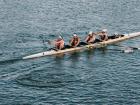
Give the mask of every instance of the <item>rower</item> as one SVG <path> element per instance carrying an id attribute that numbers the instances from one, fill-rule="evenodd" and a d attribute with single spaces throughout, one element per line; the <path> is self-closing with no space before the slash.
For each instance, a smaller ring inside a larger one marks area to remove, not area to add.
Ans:
<path id="1" fill-rule="evenodd" d="M 103 41 L 107 41 L 108 40 L 107 29 L 104 29 L 100 32 L 98 32 L 99 37 L 100 35 L 100 40 Z"/>
<path id="2" fill-rule="evenodd" d="M 60 37 L 59 35 L 58 39 L 55 40 L 55 46 L 56 50 L 62 50 L 64 47 L 64 41 L 61 35 Z"/>
<path id="3" fill-rule="evenodd" d="M 70 46 L 73 47 L 77 47 L 79 45 L 80 41 L 80 38 L 76 35 L 78 34 L 73 34 L 73 37 L 70 41 Z"/>
<path id="4" fill-rule="evenodd" d="M 94 42 L 96 38 L 95 34 L 96 36 L 96 34 L 91 31 L 90 31 L 88 35 L 86 36 L 85 41 L 87 44 L 91 44 L 94 43 Z"/>

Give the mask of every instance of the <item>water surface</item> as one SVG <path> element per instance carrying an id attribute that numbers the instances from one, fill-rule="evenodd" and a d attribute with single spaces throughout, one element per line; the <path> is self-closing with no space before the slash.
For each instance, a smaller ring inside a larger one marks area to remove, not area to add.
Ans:
<path id="1" fill-rule="evenodd" d="M 111 35 L 113 32 L 122 33 L 140 32 L 140 9 L 140 0 L 105 0 L 107 1 L 99 0 L 49 0 L 13 0 L 1 0 L 0 3 L 0 71 L 0 105 L 21 105 L 25 104 L 34 105 L 53 105 L 57 104 L 84 105 L 121 105 L 140 105 L 140 70 L 139 72 L 140 64 L 140 51 L 135 51 L 132 53 L 123 53 L 118 51 L 124 49 L 116 46 L 109 46 L 103 49 L 90 50 L 57 56 L 46 57 L 28 60 L 22 60 L 16 59 L 22 56 L 46 50 L 52 46 L 48 45 L 47 43 L 43 43 L 43 40 L 50 39 L 54 39 L 61 34 L 67 43 L 74 32 L 78 34 L 83 39 L 86 33 L 91 30 L 96 32 L 106 27 Z M 137 38 L 119 43 L 122 45 L 140 47 L 140 38 Z M 117 50 L 108 50 L 110 49 L 117 49 Z"/>

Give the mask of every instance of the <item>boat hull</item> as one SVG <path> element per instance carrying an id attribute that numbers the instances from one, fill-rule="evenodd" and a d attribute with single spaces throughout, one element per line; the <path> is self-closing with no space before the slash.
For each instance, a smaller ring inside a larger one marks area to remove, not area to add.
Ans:
<path id="1" fill-rule="evenodd" d="M 98 48 L 106 46 L 110 44 L 111 44 L 123 41 L 129 39 L 140 36 L 140 32 L 135 32 L 137 33 L 126 34 L 122 37 L 117 38 L 115 39 L 111 39 L 103 42 L 93 43 L 95 44 L 86 45 L 74 48 L 71 48 L 62 50 L 54 51 L 56 50 L 45 51 L 40 53 L 34 54 L 27 56 L 26 56 L 21 59 L 29 59 L 41 57 L 45 56 L 54 55 L 60 54 L 68 52 L 77 51 L 86 49 L 90 48 L 94 48 L 92 49 L 97 48 Z"/>

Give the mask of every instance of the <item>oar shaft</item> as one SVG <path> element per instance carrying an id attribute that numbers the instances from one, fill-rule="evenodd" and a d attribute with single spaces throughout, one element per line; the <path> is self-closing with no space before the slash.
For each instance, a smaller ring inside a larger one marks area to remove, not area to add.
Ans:
<path id="1" fill-rule="evenodd" d="M 54 45 L 56 43 L 53 41 L 47 40 L 47 43 L 51 45 Z"/>
<path id="2" fill-rule="evenodd" d="M 140 48 L 129 46 L 118 45 L 114 44 L 115 46 L 124 47 L 132 48 L 132 49 L 136 50 L 140 49 Z"/>

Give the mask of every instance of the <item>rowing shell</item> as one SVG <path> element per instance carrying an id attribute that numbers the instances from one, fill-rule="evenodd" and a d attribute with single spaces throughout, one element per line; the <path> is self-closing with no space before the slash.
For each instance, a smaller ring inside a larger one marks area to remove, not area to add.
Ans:
<path id="1" fill-rule="evenodd" d="M 23 59 L 28 59 L 42 57 L 44 56 L 55 55 L 68 52 L 81 50 L 84 49 L 82 50 L 89 48 L 98 48 L 103 47 L 107 45 L 123 41 L 124 40 L 130 39 L 136 37 L 140 36 L 140 32 L 135 32 L 137 33 L 126 34 L 122 37 L 121 37 L 114 39 L 110 39 L 106 41 L 102 42 L 94 43 L 95 44 L 86 45 L 74 48 L 71 48 L 62 50 L 54 51 L 56 50 L 51 50 L 42 52 L 35 54 L 29 55 L 22 58 Z"/>

